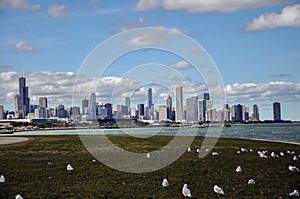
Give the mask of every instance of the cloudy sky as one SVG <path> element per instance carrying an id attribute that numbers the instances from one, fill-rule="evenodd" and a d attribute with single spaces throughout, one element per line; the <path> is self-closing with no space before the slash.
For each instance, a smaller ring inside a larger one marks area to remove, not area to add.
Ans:
<path id="1" fill-rule="evenodd" d="M 195 71 L 192 66 L 180 57 L 170 53 L 152 50 L 144 50 L 124 55 L 116 61 L 99 78 L 83 77 L 78 78 L 77 74 L 84 61 L 91 51 L 98 45 L 115 34 L 135 28 L 150 27 L 167 28 L 187 35 L 197 42 L 205 49 L 216 65 L 224 82 L 224 87 L 229 104 L 242 103 L 250 106 L 251 113 L 253 104 L 258 104 L 260 108 L 261 119 L 272 119 L 272 102 L 279 101 L 282 105 L 282 119 L 300 120 L 300 66 L 300 5 L 298 0 L 246 0 L 238 2 L 234 0 L 223 1 L 197 0 L 180 1 L 176 0 L 132 0 L 124 1 L 94 0 L 78 1 L 0 0 L 0 104 L 5 106 L 5 109 L 13 109 L 13 98 L 18 92 L 18 79 L 20 72 L 24 72 L 30 91 L 31 103 L 36 103 L 39 96 L 48 96 L 50 106 L 56 106 L 62 103 L 71 105 L 74 80 L 83 89 L 96 84 L 101 84 L 101 88 L 96 91 L 99 101 L 106 102 L 111 100 L 112 92 L 116 95 L 116 103 L 121 103 L 120 99 L 129 95 L 137 102 L 145 103 L 146 89 L 138 84 L 134 78 L 127 73 L 134 67 L 149 63 L 159 63 L 177 71 L 185 80 L 190 81 L 194 89 L 184 88 L 186 97 L 198 95 L 202 99 L 203 92 L 207 89 L 203 80 Z M 150 44 L 163 45 L 170 37 L 152 32 L 148 37 L 134 37 L 125 44 L 139 47 Z M 178 84 L 172 74 L 166 74 L 163 79 L 173 81 L 169 88 L 154 86 L 154 95 L 157 104 L 162 104 L 174 85 Z M 107 53 L 116 50 L 108 48 Z"/>

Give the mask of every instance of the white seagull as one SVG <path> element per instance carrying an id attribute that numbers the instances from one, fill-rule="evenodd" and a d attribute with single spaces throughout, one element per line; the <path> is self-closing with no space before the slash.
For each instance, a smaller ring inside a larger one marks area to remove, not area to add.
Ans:
<path id="1" fill-rule="evenodd" d="M 276 152 L 272 152 L 271 155 L 271 157 L 275 158 L 280 157 L 276 154 L 274 153 Z"/>
<path id="2" fill-rule="evenodd" d="M 68 164 L 67 167 L 67 171 L 73 171 L 75 169 L 70 165 L 72 164 Z"/>
<path id="3" fill-rule="evenodd" d="M 199 153 L 200 151 L 199 147 L 198 149 L 197 147 L 196 152 Z"/>
<path id="4" fill-rule="evenodd" d="M 225 195 L 225 193 L 222 189 L 222 188 L 217 185 L 214 185 L 213 189 L 215 193 L 217 193 L 219 195 Z"/>
<path id="5" fill-rule="evenodd" d="M 2 175 L 0 177 L 0 183 L 5 183 L 6 182 L 6 178 Z"/>
<path id="6" fill-rule="evenodd" d="M 284 153 L 282 152 L 280 152 L 280 156 L 284 156 Z"/>
<path id="7" fill-rule="evenodd" d="M 220 154 L 217 152 L 212 152 L 213 157 L 214 156 L 218 156 Z"/>
<path id="8" fill-rule="evenodd" d="M 189 153 L 191 150 L 191 148 L 189 146 L 187 150 Z"/>
<path id="9" fill-rule="evenodd" d="M 295 154 L 293 158 L 294 161 L 298 160 L 297 156 Z"/>
<path id="10" fill-rule="evenodd" d="M 263 152 L 258 151 L 259 156 L 262 158 L 267 158 L 269 157 L 265 155 L 266 151 L 261 151 Z"/>
<path id="11" fill-rule="evenodd" d="M 19 194 L 15 196 L 15 199 L 23 199 L 23 197 Z"/>
<path id="12" fill-rule="evenodd" d="M 237 173 L 241 173 L 242 171 L 241 165 L 240 167 L 239 165 L 236 169 L 236 171 Z"/>
<path id="13" fill-rule="evenodd" d="M 289 193 L 289 196 L 292 197 L 299 197 L 299 192 L 296 190 L 292 191 L 294 192 Z"/>
<path id="14" fill-rule="evenodd" d="M 146 155 L 147 158 L 150 158 L 151 156 L 152 155 L 148 152 Z"/>
<path id="15" fill-rule="evenodd" d="M 237 151 L 237 154 L 240 154 L 240 151 Z"/>
<path id="16" fill-rule="evenodd" d="M 241 152 L 247 152 L 249 151 L 245 148 L 241 148 Z"/>
<path id="17" fill-rule="evenodd" d="M 248 185 L 254 185 L 255 184 L 255 180 L 253 179 L 249 179 L 248 181 Z"/>
<path id="18" fill-rule="evenodd" d="M 289 165 L 289 167 L 288 167 L 290 171 L 295 172 L 299 172 L 300 170 L 295 166 Z"/>
<path id="19" fill-rule="evenodd" d="M 192 190 L 188 189 L 188 185 L 186 184 L 185 183 L 182 189 L 182 193 L 186 199 L 186 197 L 192 197 L 191 192 L 191 191 Z"/>
<path id="20" fill-rule="evenodd" d="M 162 186 L 165 187 L 167 187 L 169 184 L 168 180 L 165 178 L 164 178 L 162 182 Z"/>

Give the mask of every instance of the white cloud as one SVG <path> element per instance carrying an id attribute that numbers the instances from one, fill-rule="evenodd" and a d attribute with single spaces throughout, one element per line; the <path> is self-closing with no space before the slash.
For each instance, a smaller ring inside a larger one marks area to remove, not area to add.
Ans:
<path id="1" fill-rule="evenodd" d="M 189 63 L 185 61 L 179 61 L 181 62 L 176 62 L 178 63 L 167 65 L 171 68 L 178 69 L 187 69 L 192 67 L 193 66 Z"/>
<path id="2" fill-rule="evenodd" d="M 0 0 L 0 9 L 9 8 L 9 9 L 18 10 L 35 10 L 40 8 L 40 5 L 38 4 L 31 4 L 29 3 L 25 0 Z"/>
<path id="3" fill-rule="evenodd" d="M 245 31 L 254 31 L 261 30 L 278 28 L 283 27 L 300 27 L 300 4 L 295 4 L 297 5 L 289 6 L 283 8 L 280 14 L 272 13 L 263 14 L 256 18 L 251 22 L 246 23 Z"/>
<path id="4" fill-rule="evenodd" d="M 19 41 L 21 42 L 17 42 L 15 45 L 17 51 L 20 52 L 36 52 L 36 48 L 35 50 L 32 46 L 26 45 L 28 44 L 24 41 Z"/>
<path id="5" fill-rule="evenodd" d="M 227 1 L 221 0 L 185 0 L 187 1 L 179 0 L 140 0 L 135 4 L 134 9 L 139 11 L 155 9 L 160 8 L 167 10 L 185 10 L 192 13 L 220 12 L 232 12 L 243 9 L 252 9 L 260 7 L 276 5 L 277 4 L 281 4 L 287 2 L 284 0 L 245 0 L 241 1 L 233 0 L 225 0 Z"/>
<path id="6" fill-rule="evenodd" d="M 176 32 L 186 33 L 187 32 L 183 30 L 176 27 L 170 28 L 171 31 L 167 31 L 165 30 L 167 29 L 158 27 L 154 29 L 144 29 L 142 28 L 134 32 L 132 38 L 125 42 L 125 45 L 132 46 L 163 46 L 169 44 L 172 39 L 172 35 L 176 34 Z"/>
<path id="7" fill-rule="evenodd" d="M 274 101 L 278 100 L 281 101 L 288 101 L 295 102 L 300 101 L 300 83 L 283 82 L 275 81 L 277 82 L 262 83 L 258 84 L 254 83 L 245 83 L 241 84 L 237 83 L 225 86 L 225 90 L 227 97 L 228 102 L 240 102 Z"/>
<path id="8" fill-rule="evenodd" d="M 48 14 L 49 16 L 54 18 L 58 18 L 60 19 L 65 17 L 66 16 L 65 9 L 66 11 L 66 6 L 64 4 L 61 4 L 57 5 L 53 5 L 48 8 Z"/>

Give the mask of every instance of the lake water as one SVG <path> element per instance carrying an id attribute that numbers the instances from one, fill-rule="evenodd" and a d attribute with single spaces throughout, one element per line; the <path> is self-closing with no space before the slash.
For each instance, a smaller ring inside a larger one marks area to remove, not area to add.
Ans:
<path id="1" fill-rule="evenodd" d="M 291 142 L 300 144 L 300 124 L 295 123 L 291 124 L 243 124 L 239 125 L 235 124 L 230 127 L 223 128 L 221 135 L 221 137 L 232 138 L 252 139 L 269 140 L 279 141 L 286 142 Z M 167 127 L 161 128 L 156 127 L 152 128 L 147 128 L 125 129 L 90 129 L 70 130 L 36 131 L 29 131 L 19 132 L 10 136 L 43 135 L 67 135 L 90 134 L 97 134 L 101 135 L 110 134 L 131 134 L 151 136 L 154 135 L 173 136 L 177 134 L 178 129 Z M 207 128 L 201 128 L 197 129 L 189 128 L 185 128 L 184 132 L 186 136 L 192 135 L 197 130 L 197 136 L 205 136 L 207 132 Z"/>

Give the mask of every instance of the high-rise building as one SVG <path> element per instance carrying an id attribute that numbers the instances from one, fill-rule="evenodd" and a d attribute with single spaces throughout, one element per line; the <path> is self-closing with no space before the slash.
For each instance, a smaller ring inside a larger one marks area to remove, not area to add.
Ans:
<path id="1" fill-rule="evenodd" d="M 205 101 L 203 100 L 198 100 L 198 121 L 204 122 L 205 120 L 204 121 L 205 115 L 204 117 L 205 113 L 204 106 Z"/>
<path id="2" fill-rule="evenodd" d="M 96 97 L 95 93 L 91 93 L 89 101 L 89 107 L 90 111 L 89 118 L 91 120 L 95 120 L 97 119 L 96 112 Z"/>
<path id="3" fill-rule="evenodd" d="M 111 103 L 107 103 L 104 105 L 106 110 L 107 110 L 107 117 L 108 119 L 112 119 L 113 117 L 113 105 Z"/>
<path id="4" fill-rule="evenodd" d="M 183 88 L 181 86 L 177 86 L 179 87 L 176 87 L 176 121 L 181 121 L 183 118 Z"/>
<path id="5" fill-rule="evenodd" d="M 131 108 L 130 103 L 130 97 L 125 97 L 125 106 L 127 106 L 128 110 L 127 109 L 127 114 L 130 115 Z"/>
<path id="6" fill-rule="evenodd" d="M 138 104 L 138 116 L 143 117 L 144 115 L 144 104 Z"/>
<path id="7" fill-rule="evenodd" d="M 259 121 L 259 110 L 257 105 L 255 104 L 254 103 L 253 108 L 252 121 L 256 122 Z"/>
<path id="8" fill-rule="evenodd" d="M 237 106 L 236 104 L 235 113 L 235 122 L 242 122 L 243 120 L 243 105 L 239 104 Z"/>
<path id="9" fill-rule="evenodd" d="M 172 98 L 169 96 L 171 95 L 169 95 L 166 101 L 167 113 L 167 119 L 173 120 L 172 119 Z"/>
<path id="10" fill-rule="evenodd" d="M 29 112 L 30 102 L 30 100 L 28 96 L 28 87 L 26 85 L 26 78 L 22 77 L 20 77 L 19 80 L 19 87 L 18 104 L 18 111 L 19 115 L 21 118 L 25 118 Z"/>
<path id="11" fill-rule="evenodd" d="M 4 107 L 2 106 L 0 106 L 0 120 L 3 120 L 4 118 Z"/>
<path id="12" fill-rule="evenodd" d="M 66 118 L 67 114 L 65 108 L 65 106 L 63 105 L 59 105 L 56 109 L 56 116 L 59 118 Z"/>
<path id="13" fill-rule="evenodd" d="M 275 102 L 274 104 L 273 102 L 273 115 L 274 121 L 281 121 L 281 110 L 280 103 L 279 102 Z"/>
<path id="14" fill-rule="evenodd" d="M 162 105 L 160 106 L 159 107 L 159 122 L 163 121 L 167 121 L 168 120 L 167 116 L 168 112 L 167 106 Z"/>
<path id="15" fill-rule="evenodd" d="M 188 122 L 197 121 L 198 121 L 198 97 L 190 97 L 192 98 L 187 98 L 186 101 L 186 119 Z"/>
<path id="16" fill-rule="evenodd" d="M 39 108 L 48 108 L 48 102 L 46 97 L 40 97 L 39 100 Z"/>
<path id="17" fill-rule="evenodd" d="M 148 91 L 148 107 L 150 110 L 153 105 L 152 96 L 152 88 L 149 88 Z"/>
<path id="18" fill-rule="evenodd" d="M 89 106 L 89 101 L 87 99 L 83 99 L 82 102 L 82 112 L 83 114 L 87 114 L 86 111 Z"/>
<path id="19" fill-rule="evenodd" d="M 209 93 L 204 93 L 204 100 L 210 100 Z"/>

